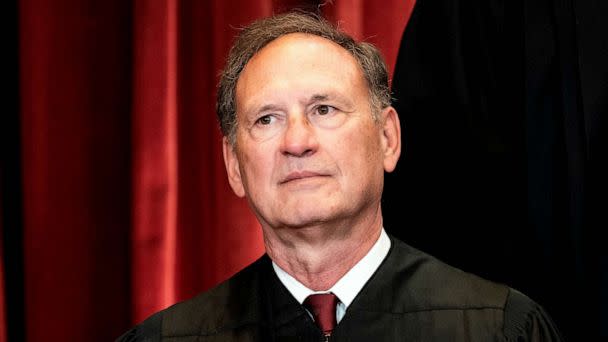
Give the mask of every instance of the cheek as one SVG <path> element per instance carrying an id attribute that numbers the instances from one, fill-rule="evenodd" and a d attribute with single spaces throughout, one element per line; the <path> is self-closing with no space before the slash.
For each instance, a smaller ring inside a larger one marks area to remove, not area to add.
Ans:
<path id="1" fill-rule="evenodd" d="M 248 193 L 254 192 L 264 184 L 261 183 L 270 179 L 272 170 L 271 165 L 271 157 L 261 149 L 248 150 L 247 153 L 241 153 L 239 156 L 242 179 Z"/>
<path id="2" fill-rule="evenodd" d="M 381 144 L 379 135 L 377 131 L 374 127 L 365 127 L 367 128 L 358 130 L 348 137 L 350 146 L 353 146 L 352 153 L 357 155 L 364 159 L 368 163 L 372 163 L 380 159 L 382 154 L 381 149 Z"/>
<path id="3" fill-rule="evenodd" d="M 373 175 L 376 175 L 378 169 L 383 171 L 382 156 L 380 140 L 376 130 L 371 129 L 368 127 L 365 129 L 358 129 L 341 136 L 336 135 L 332 137 L 334 140 L 332 144 L 336 157 L 340 159 L 340 166 L 342 174 L 350 174 L 349 178 L 361 181 L 368 179 Z"/>

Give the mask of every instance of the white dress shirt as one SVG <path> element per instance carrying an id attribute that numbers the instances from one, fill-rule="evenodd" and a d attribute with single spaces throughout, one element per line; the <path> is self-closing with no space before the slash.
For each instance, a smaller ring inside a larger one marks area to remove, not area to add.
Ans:
<path id="1" fill-rule="evenodd" d="M 281 282 L 301 305 L 310 294 L 325 293 L 332 293 L 337 296 L 339 301 L 336 310 L 336 319 L 338 324 L 344 316 L 348 307 L 369 279 L 378 268 L 389 252 L 391 243 L 389 238 L 383 227 L 379 238 L 366 255 L 355 265 L 327 291 L 314 291 L 308 288 L 279 267 L 276 263 L 272 262 L 273 269 Z"/>

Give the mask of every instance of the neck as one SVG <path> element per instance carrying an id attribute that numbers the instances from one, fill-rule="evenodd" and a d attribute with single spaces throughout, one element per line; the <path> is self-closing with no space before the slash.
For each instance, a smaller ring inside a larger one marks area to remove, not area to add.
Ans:
<path id="1" fill-rule="evenodd" d="M 264 227 L 264 240 L 267 253 L 276 264 L 307 287 L 315 291 L 325 291 L 329 289 L 357 263 L 364 257 L 379 238 L 382 227 L 382 218 L 380 206 L 376 212 L 360 222 L 351 222 L 316 224 L 312 226 L 295 228 L 284 227 L 280 228 L 272 228 Z"/>

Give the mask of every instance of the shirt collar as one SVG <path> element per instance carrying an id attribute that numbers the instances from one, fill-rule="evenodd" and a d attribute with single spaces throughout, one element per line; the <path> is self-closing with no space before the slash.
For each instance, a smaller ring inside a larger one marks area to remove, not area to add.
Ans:
<path id="1" fill-rule="evenodd" d="M 309 295 L 317 293 L 326 293 L 330 292 L 334 293 L 345 306 L 347 308 L 380 265 L 390 250 L 391 241 L 383 228 L 382 228 L 379 238 L 365 256 L 356 264 L 327 291 L 314 291 L 308 288 L 281 268 L 273 261 L 272 264 L 274 270 L 281 282 L 301 305 Z"/>

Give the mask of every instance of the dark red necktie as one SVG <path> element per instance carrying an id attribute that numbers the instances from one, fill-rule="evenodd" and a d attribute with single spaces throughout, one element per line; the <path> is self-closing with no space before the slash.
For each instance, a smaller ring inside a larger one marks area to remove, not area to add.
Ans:
<path id="1" fill-rule="evenodd" d="M 336 322 L 336 308 L 338 301 L 337 297 L 332 293 L 327 293 L 325 294 L 314 294 L 307 297 L 303 304 L 309 311 L 313 315 L 315 322 L 325 336 L 329 336 L 337 323 Z"/>

